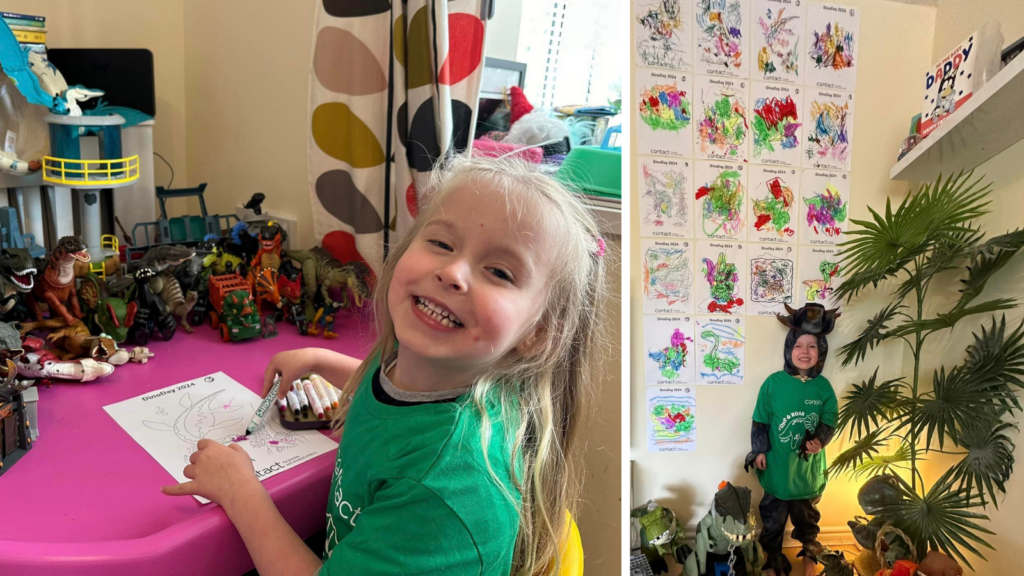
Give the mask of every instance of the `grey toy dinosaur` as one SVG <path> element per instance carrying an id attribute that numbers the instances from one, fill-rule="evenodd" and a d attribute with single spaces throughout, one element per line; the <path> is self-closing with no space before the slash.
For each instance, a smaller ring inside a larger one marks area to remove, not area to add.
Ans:
<path id="1" fill-rule="evenodd" d="M 163 245 L 149 249 L 138 263 L 142 267 L 152 268 L 157 272 L 161 272 L 169 268 L 177 266 L 190 259 L 195 255 L 195 251 L 180 245 Z"/>
<path id="2" fill-rule="evenodd" d="M 190 290 L 186 295 L 182 294 L 181 287 L 172 269 L 194 258 L 195 250 L 178 245 L 156 246 L 148 250 L 139 262 L 140 267 L 154 269 L 157 273 L 149 282 L 149 288 L 154 294 L 158 294 L 167 306 L 170 313 L 179 319 L 183 329 L 188 333 L 192 333 L 194 329 L 188 324 L 187 317 L 198 300 L 198 293 Z"/>
<path id="3" fill-rule="evenodd" d="M 343 264 L 332 256 L 326 249 L 316 247 L 310 250 L 285 250 L 284 255 L 300 264 L 302 272 L 306 302 L 306 316 L 311 319 L 314 314 L 313 305 L 318 287 L 326 305 L 348 308 L 353 304 L 357 307 L 362 306 L 363 299 L 371 296 L 368 281 L 371 271 L 365 264 L 354 262 Z M 328 296 L 331 288 L 339 288 L 343 297 L 341 303 L 336 303 Z M 348 300 L 351 293 L 351 302 Z"/>

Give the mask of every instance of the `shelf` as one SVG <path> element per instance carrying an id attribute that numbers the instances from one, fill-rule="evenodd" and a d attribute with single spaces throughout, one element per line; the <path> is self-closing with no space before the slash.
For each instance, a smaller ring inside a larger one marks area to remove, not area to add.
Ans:
<path id="1" fill-rule="evenodd" d="M 44 185 L 41 175 L 42 169 L 24 176 L 17 176 L 0 172 L 0 189 L 7 188 L 38 187 Z"/>
<path id="2" fill-rule="evenodd" d="M 944 122 L 890 170 L 890 180 L 918 181 L 933 180 L 940 172 L 945 175 L 975 168 L 1024 138 L 1024 120 L 1019 113 L 1024 107 L 1024 56 L 1013 60 L 967 101 L 965 105 Z"/>
<path id="3" fill-rule="evenodd" d="M 591 212 L 595 219 L 601 234 L 621 236 L 621 226 L 622 214 L 621 209 L 617 209 L 591 204 L 584 199 L 584 203 Z"/>

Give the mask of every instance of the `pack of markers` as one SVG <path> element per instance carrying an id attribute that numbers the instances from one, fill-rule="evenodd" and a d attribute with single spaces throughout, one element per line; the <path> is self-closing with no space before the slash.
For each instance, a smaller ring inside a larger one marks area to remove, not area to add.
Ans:
<path id="1" fill-rule="evenodd" d="M 286 398 L 278 401 L 278 405 L 281 415 L 281 424 L 286 428 L 294 430 L 329 428 L 335 412 L 339 407 L 343 393 L 317 374 L 312 373 L 300 379 L 293 382 L 287 393 Z"/>

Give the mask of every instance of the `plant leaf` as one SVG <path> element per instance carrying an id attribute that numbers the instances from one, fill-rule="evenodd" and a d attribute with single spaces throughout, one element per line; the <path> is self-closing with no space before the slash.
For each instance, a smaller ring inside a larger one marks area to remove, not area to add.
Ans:
<path id="1" fill-rule="evenodd" d="M 980 230 L 971 227 L 963 231 L 951 234 L 947 237 L 936 242 L 919 270 L 915 270 L 897 289 L 895 296 L 901 300 L 914 291 L 917 286 L 927 285 L 934 276 L 942 272 L 955 269 L 965 260 L 971 257 L 977 244 L 984 235 Z"/>
<path id="2" fill-rule="evenodd" d="M 868 350 L 873 350 L 876 345 L 890 338 L 890 334 L 884 331 L 888 329 L 887 324 L 907 307 L 897 301 L 882 308 L 867 324 L 866 328 L 853 340 L 840 348 L 839 352 L 842 358 L 842 367 L 844 368 L 851 364 L 855 365 L 865 358 Z"/>
<path id="3" fill-rule="evenodd" d="M 1010 233 L 995 237 L 974 249 L 971 255 L 971 260 L 967 267 L 968 273 L 967 277 L 959 281 L 964 285 L 960 290 L 961 296 L 956 308 L 963 308 L 970 302 L 981 294 L 988 280 L 1006 265 L 1009 261 L 1024 245 L 1024 231 L 1017 230 Z"/>
<path id="4" fill-rule="evenodd" d="M 896 337 L 926 332 L 933 332 L 953 327 L 959 321 L 968 316 L 973 315 L 1011 309 L 1017 306 L 1016 300 L 1012 298 L 998 298 L 981 303 L 974 306 L 966 306 L 960 309 L 959 304 L 947 313 L 940 313 L 934 318 L 908 322 L 892 330 L 887 336 Z"/>
<path id="5" fill-rule="evenodd" d="M 1013 470 L 1015 445 L 1005 432 L 1010 429 L 1017 429 L 1013 423 L 1004 422 L 994 428 L 978 425 L 969 425 L 961 433 L 959 444 L 968 451 L 963 459 L 952 468 L 951 482 L 959 482 L 959 488 L 964 489 L 966 497 L 970 500 L 977 494 L 983 507 L 987 507 L 986 492 L 994 506 L 998 509 L 996 490 L 1006 494 L 1005 484 Z"/>
<path id="6" fill-rule="evenodd" d="M 854 469 L 851 475 L 852 478 L 858 479 L 864 476 L 869 476 L 873 477 L 892 472 L 894 468 L 898 467 L 902 464 L 911 462 L 911 453 L 909 444 L 901 444 L 899 448 L 892 454 L 882 454 L 865 460 Z M 917 457 L 918 462 L 925 459 Z"/>
<path id="7" fill-rule="evenodd" d="M 853 389 L 844 395 L 844 404 L 839 414 L 838 423 L 838 432 L 848 431 L 850 439 L 855 433 L 858 437 L 879 427 L 880 423 L 886 423 L 898 416 L 902 404 L 899 387 L 903 380 L 899 378 L 876 383 L 878 368 L 867 381 L 860 384 L 853 384 Z"/>
<path id="8" fill-rule="evenodd" d="M 878 454 L 880 449 L 884 447 L 892 437 L 891 435 L 882 436 L 887 433 L 886 427 L 881 427 L 861 437 L 850 447 L 836 456 L 826 473 L 830 478 L 836 474 L 852 472 L 854 468 L 865 460 Z"/>

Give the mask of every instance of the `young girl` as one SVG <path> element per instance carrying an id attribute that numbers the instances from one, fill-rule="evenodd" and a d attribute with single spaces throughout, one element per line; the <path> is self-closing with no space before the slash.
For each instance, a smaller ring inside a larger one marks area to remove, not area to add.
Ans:
<path id="1" fill-rule="evenodd" d="M 809 304 L 795 311 L 786 306 L 791 316 L 778 318 L 790 329 L 784 344 L 784 369 L 769 376 L 761 386 L 753 417 L 751 437 L 752 450 L 746 459 L 745 469 L 754 466 L 765 493 L 759 507 L 763 525 L 759 541 L 766 555 L 765 571 L 768 576 L 789 575 L 792 566 L 781 551 L 787 517 L 794 524 L 793 538 L 803 544 L 801 552 L 805 575 L 816 575 L 816 554 L 820 547 L 816 540 L 820 515 L 816 507 L 825 488 L 826 457 L 823 448 L 829 443 L 837 423 L 837 399 L 830 382 L 821 375 L 827 355 L 827 336 L 839 314 L 816 304 Z"/>
<path id="2" fill-rule="evenodd" d="M 162 489 L 168 495 L 198 494 L 220 504 L 239 531 L 260 574 L 511 574 L 526 576 L 548 572 L 559 563 L 558 547 L 567 531 L 566 510 L 572 510 L 579 488 L 578 431 L 584 413 L 597 332 L 605 246 L 591 217 L 573 195 L 549 177 L 522 163 L 457 157 L 438 172 L 424 194 L 425 206 L 412 228 L 392 250 L 380 276 L 374 300 L 379 340 L 364 362 L 316 347 L 278 353 L 267 368 L 264 395 L 278 373 L 286 384 L 312 370 L 332 382 L 347 382 L 345 392 L 350 401 L 333 422 L 342 433 L 328 505 L 326 550 L 322 562 L 288 526 L 255 475 L 243 449 L 202 439 L 184 472 L 192 481 Z"/>

